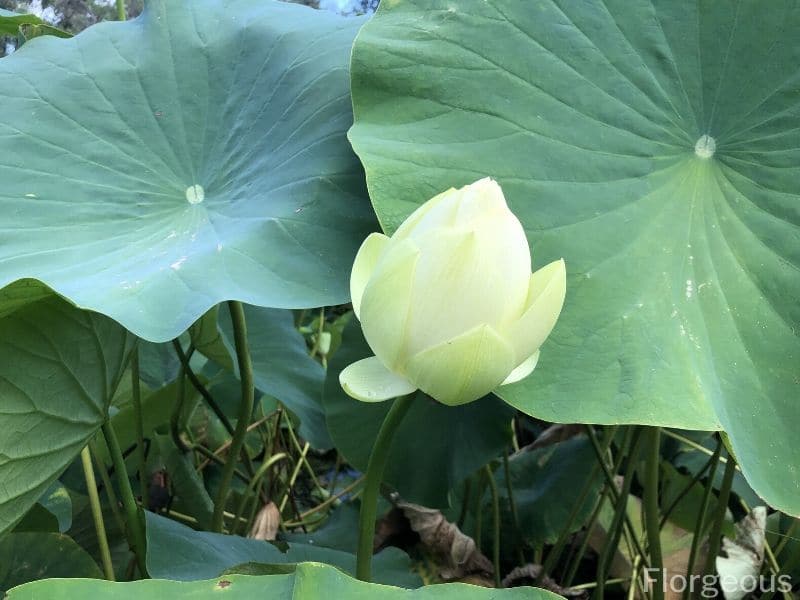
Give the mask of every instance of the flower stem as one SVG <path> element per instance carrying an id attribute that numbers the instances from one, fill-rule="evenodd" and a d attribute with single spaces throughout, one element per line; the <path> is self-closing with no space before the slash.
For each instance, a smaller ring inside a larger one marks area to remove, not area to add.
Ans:
<path id="1" fill-rule="evenodd" d="M 726 464 L 721 485 L 719 491 L 718 502 L 712 522 L 708 540 L 708 548 L 704 574 L 711 574 L 715 572 L 717 555 L 719 554 L 722 532 L 736 468 L 736 463 L 734 457 L 728 452 L 728 460 Z M 711 486 L 713 482 L 709 481 L 708 485 Z"/>
<path id="2" fill-rule="evenodd" d="M 493 472 L 490 466 L 486 464 L 485 471 L 490 488 L 493 513 L 493 558 L 494 576 L 495 588 L 501 588 L 500 558 L 500 512 L 498 491 Z"/>
<path id="3" fill-rule="evenodd" d="M 652 599 L 657 600 L 664 600 L 664 586 L 662 570 L 663 563 L 660 536 L 660 522 L 658 497 L 659 493 L 660 443 L 660 427 L 646 427 L 643 432 L 646 437 L 643 507 L 645 526 L 645 530 L 647 537 L 651 571 L 656 573 L 652 589 Z"/>
<path id="4" fill-rule="evenodd" d="M 115 575 L 109 547 L 103 515 L 89 447 L 87 445 L 81 452 L 81 457 L 84 474 L 86 482 L 90 505 L 96 532 L 105 578 L 109 581 L 115 581 Z"/>
<path id="5" fill-rule="evenodd" d="M 148 490 L 149 484 L 147 473 L 143 423 L 143 415 L 141 399 L 140 374 L 138 347 L 135 347 L 132 353 L 130 365 L 131 373 L 132 395 L 132 400 L 135 418 L 137 444 L 136 448 L 139 473 L 140 491 L 142 502 L 142 506 L 147 507 L 149 506 Z"/>
<path id="6" fill-rule="evenodd" d="M 243 305 L 237 301 L 228 301 L 230 311 L 241 384 L 241 399 L 236 427 L 229 447 L 227 460 L 223 469 L 216 499 L 212 521 L 212 531 L 221 533 L 223 529 L 223 517 L 230 486 L 238 458 L 241 454 L 253 409 L 254 403 L 254 383 L 251 357 L 248 349 L 246 322 Z"/>
<path id="7" fill-rule="evenodd" d="M 687 577 L 691 577 L 694 573 L 695 564 L 701 544 L 704 538 L 703 532 L 706 530 L 706 518 L 711 499 L 714 480 L 718 466 L 723 444 L 720 438 L 715 450 L 710 460 L 710 466 L 708 482 L 705 487 L 700 509 L 697 514 L 696 522 L 689 555 L 686 572 Z M 683 600 L 689 600 L 691 595 L 691 590 L 689 585 L 682 595 Z"/>
<path id="8" fill-rule="evenodd" d="M 147 577 L 145 554 L 146 547 L 143 521 L 130 484 L 124 458 L 115 433 L 110 421 L 106 421 L 102 428 L 116 475 L 126 520 L 126 532 L 129 544 L 135 556 L 141 577 Z"/>
<path id="9" fill-rule="evenodd" d="M 393 403 L 381 426 L 370 456 L 366 473 L 365 485 L 361 501 L 356 574 L 357 578 L 364 581 L 370 581 L 371 575 L 371 565 L 377 510 L 377 505 L 379 490 L 394 434 L 411 405 L 414 394 L 396 398 Z"/>

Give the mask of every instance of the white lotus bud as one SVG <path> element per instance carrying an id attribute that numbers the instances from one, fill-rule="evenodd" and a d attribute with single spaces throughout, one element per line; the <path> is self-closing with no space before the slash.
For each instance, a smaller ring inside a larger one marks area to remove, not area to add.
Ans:
<path id="1" fill-rule="evenodd" d="M 351 293 L 354 310 L 375 356 L 356 362 L 342 371 L 340 381 L 347 394 L 364 401 L 381 401 L 420 389 L 444 404 L 456 405 L 474 401 L 502 384 L 517 381 L 528 375 L 536 365 L 539 348 L 554 327 L 563 305 L 566 289 L 564 260 L 554 261 L 531 275 L 531 257 L 523 226 L 508 208 L 500 186 L 488 177 L 459 189 L 451 189 L 432 198 L 410 215 L 391 238 L 374 232 L 363 243 L 355 259 L 351 277 Z"/>

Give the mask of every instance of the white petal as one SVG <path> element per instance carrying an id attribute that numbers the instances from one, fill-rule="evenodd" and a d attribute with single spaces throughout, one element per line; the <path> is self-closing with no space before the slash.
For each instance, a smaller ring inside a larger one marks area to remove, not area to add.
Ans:
<path id="1" fill-rule="evenodd" d="M 519 320 L 512 324 L 506 336 L 514 346 L 517 359 L 530 356 L 540 347 L 552 330 L 562 310 L 566 292 L 566 273 L 563 259 L 551 263 L 533 273 L 530 278 L 529 293 L 525 311 Z"/>
<path id="2" fill-rule="evenodd" d="M 365 288 L 382 252 L 386 247 L 389 241 L 388 237 L 380 233 L 371 233 L 364 241 L 359 249 L 354 261 L 350 279 L 350 286 L 351 300 L 356 317 L 359 317 L 361 300 Z"/>
<path id="3" fill-rule="evenodd" d="M 538 350 L 516 367 L 500 385 L 505 385 L 517 382 L 525 378 L 533 371 L 537 364 L 539 359 L 540 351 Z"/>
<path id="4" fill-rule="evenodd" d="M 453 406 L 470 402 L 478 399 L 495 389 L 507 376 L 513 368 L 513 349 L 489 326 L 484 324 L 439 345 L 428 349 L 412 357 L 407 366 L 407 375 L 413 384 L 441 403 Z"/>
<path id="5" fill-rule="evenodd" d="M 452 225 L 457 211 L 457 202 L 459 190 L 450 188 L 427 201 L 410 214 L 393 234 L 392 238 L 399 241 L 411 237 L 418 237 L 427 233 L 433 228 Z"/>
<path id="6" fill-rule="evenodd" d="M 340 384 L 345 392 L 351 397 L 364 402 L 379 402 L 413 393 L 417 388 L 406 379 L 388 370 L 378 358 L 374 356 L 353 363 L 340 372 L 339 378 Z"/>
<path id="7" fill-rule="evenodd" d="M 419 250 L 412 240 L 405 240 L 397 244 L 391 243 L 382 257 L 363 292 L 360 307 L 360 319 L 365 338 L 372 349 L 382 362 L 391 369 L 399 371 L 408 334 L 407 328 L 408 316 L 412 307 L 411 298 L 414 276 L 419 256 Z"/>
<path id="8" fill-rule="evenodd" d="M 475 229 L 439 229 L 416 241 L 420 249 L 420 256 L 414 278 L 414 285 L 409 322 L 408 353 L 412 355 L 457 336 L 481 324 L 488 324 L 503 332 L 523 312 L 530 278 L 530 255 L 524 233 L 520 227 L 516 237 L 501 227 L 499 231 L 492 229 L 499 219 L 492 219 Z"/>

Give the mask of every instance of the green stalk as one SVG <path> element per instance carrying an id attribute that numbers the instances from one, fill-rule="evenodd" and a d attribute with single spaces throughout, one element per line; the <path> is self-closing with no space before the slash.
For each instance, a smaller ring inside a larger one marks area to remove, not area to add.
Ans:
<path id="1" fill-rule="evenodd" d="M 664 596 L 663 567 L 663 561 L 660 536 L 659 497 L 660 438 L 660 427 L 645 427 L 643 434 L 646 444 L 643 502 L 644 524 L 648 542 L 648 549 L 650 560 L 650 567 L 655 573 L 652 591 L 653 600 L 663 600 Z"/>
<path id="2" fill-rule="evenodd" d="M 456 524 L 459 529 L 463 529 L 464 523 L 469 509 L 469 505 L 471 498 L 471 478 L 466 478 L 463 485 L 461 508 Z"/>
<path id="3" fill-rule="evenodd" d="M 272 467 L 276 463 L 281 460 L 290 458 L 286 453 L 280 453 L 271 456 L 269 459 L 261 464 L 258 470 L 248 483 L 247 487 L 240 500 L 239 504 L 234 522 L 234 526 L 238 526 L 244 515 L 244 511 L 252 497 L 254 500 L 254 506 L 258 508 L 258 497 L 257 488 L 263 478 Z"/>
<path id="4" fill-rule="evenodd" d="M 551 575 L 562 555 L 571 534 L 573 530 L 572 525 L 585 503 L 593 487 L 594 481 L 600 467 L 599 462 L 596 461 L 593 466 L 588 479 L 579 493 L 573 506 L 569 514 L 565 525 L 552 549 L 549 551 L 541 572 L 541 577 Z M 606 429 L 604 438 L 602 442 L 598 447 L 598 458 L 605 455 L 614 437 L 617 427 L 613 427 Z M 592 426 L 587 426 L 588 430 Z"/>
<path id="5" fill-rule="evenodd" d="M 600 599 L 604 598 L 605 583 L 612 560 L 620 539 L 626 514 L 628 498 L 639 454 L 639 443 L 641 439 L 641 429 L 636 427 L 633 431 L 631 444 L 627 459 L 628 463 L 625 470 L 621 493 L 616 494 L 616 504 L 615 511 L 609 531 L 609 535 L 598 562 L 595 593 L 594 597 Z M 608 485 L 609 495 L 614 499 L 616 490 L 612 475 Z M 607 466 L 601 455 L 602 464 L 607 470 Z M 631 536 L 636 540 L 634 532 Z"/>
<path id="6" fill-rule="evenodd" d="M 711 462 L 708 481 L 704 491 L 701 507 L 698 513 L 691 545 L 689 558 L 688 559 L 686 576 L 691 578 L 705 528 L 705 518 L 712 494 L 713 483 L 719 463 L 722 447 L 722 440 L 719 439 L 714 453 L 710 459 Z M 690 596 L 690 586 L 687 586 L 682 595 L 683 600 L 688 600 Z"/>
<path id="7" fill-rule="evenodd" d="M 382 479 L 394 434 L 412 404 L 414 393 L 395 399 L 381 426 L 370 456 L 366 473 L 365 485 L 361 501 L 359 528 L 356 575 L 358 579 L 369 582 L 371 578 L 371 565 L 376 521 L 377 517 L 377 503 Z"/>
<path id="8" fill-rule="evenodd" d="M 149 506 L 149 482 L 147 476 L 146 459 L 144 441 L 143 418 L 141 399 L 138 346 L 132 351 L 130 366 L 131 370 L 132 398 L 135 420 L 137 445 L 136 449 L 137 453 L 140 487 L 140 493 L 142 500 L 142 504 L 145 508 Z"/>
<path id="9" fill-rule="evenodd" d="M 609 483 L 607 481 L 601 489 L 597 503 L 586 525 L 585 530 L 581 544 L 577 552 L 573 555 L 568 563 L 569 567 L 565 575 L 561 584 L 564 587 L 570 587 L 577 573 L 579 567 L 587 550 L 592 532 L 603 508 L 605 501 L 611 496 Z M 633 436 L 634 428 L 627 427 L 617 457 L 614 461 L 612 467 L 612 472 L 617 473 L 621 467 L 624 458 L 628 454 Z M 613 426 L 613 431 L 607 431 L 608 447 L 613 442 L 618 426 Z"/>
<path id="10" fill-rule="evenodd" d="M 591 426 L 587 426 L 586 430 L 606 479 L 608 493 L 613 503 L 618 503 L 619 496 L 614 479 L 614 475 L 606 461 L 596 434 Z M 637 536 L 635 528 L 627 512 L 623 512 L 622 519 L 628 535 L 626 539 L 634 545 L 637 553 L 644 557 L 645 555 L 644 550 Z M 635 427 L 632 434 L 632 439 L 637 445 L 641 432 L 639 428 Z M 631 457 L 633 451 L 634 445 L 631 445 Z"/>
<path id="11" fill-rule="evenodd" d="M 179 361 L 182 366 L 182 371 L 195 389 L 200 394 L 231 436 L 234 432 L 234 428 L 227 417 L 208 390 L 198 378 L 191 368 L 189 361 L 190 357 L 184 352 L 178 339 L 173 339 L 173 346 L 179 359 Z"/>
<path id="12" fill-rule="evenodd" d="M 116 0 L 117 17 L 119 21 L 126 21 L 126 11 L 125 4 L 124 0 Z"/>
<path id="13" fill-rule="evenodd" d="M 178 384 L 176 401 L 170 419 L 170 434 L 176 447 L 183 453 L 187 453 L 191 450 L 184 442 L 180 435 L 180 419 L 186 397 L 185 383 L 186 377 L 186 366 L 182 361 L 178 376 L 177 384 Z M 193 349 L 190 347 L 188 356 L 191 356 Z"/>
<path id="14" fill-rule="evenodd" d="M 142 577 L 147 577 L 145 554 L 146 549 L 144 527 L 140 515 L 139 509 L 131 488 L 124 459 L 116 436 L 110 421 L 106 421 L 103 425 L 102 429 L 117 477 L 119 489 L 125 515 L 126 529 L 129 545 L 135 556 L 137 565 Z"/>
<path id="15" fill-rule="evenodd" d="M 125 531 L 125 525 L 119 509 L 119 503 L 108 473 L 106 465 L 99 458 L 98 453 L 96 448 L 97 440 L 95 439 L 89 441 L 90 454 L 94 460 L 95 466 L 100 475 L 102 483 L 106 493 L 107 499 L 117 525 L 120 531 Z"/>
<path id="16" fill-rule="evenodd" d="M 227 460 L 223 468 L 212 519 L 212 531 L 221 533 L 223 529 L 223 521 L 224 511 L 231 483 L 238 458 L 241 454 L 254 404 L 254 388 L 252 364 L 248 346 L 246 323 L 243 306 L 239 301 L 228 301 L 233 326 L 234 338 L 240 377 L 242 395 L 238 418 L 234 434 L 229 448 Z"/>
<path id="17" fill-rule="evenodd" d="M 88 445 L 81 452 L 81 457 L 90 505 L 98 541 L 101 559 L 105 578 L 109 581 L 115 581 L 115 575 L 109 547 L 103 515 L 93 468 L 91 455 Z"/>
<path id="18" fill-rule="evenodd" d="M 715 569 L 715 564 L 716 558 L 719 553 L 723 527 L 727 510 L 734 476 L 736 468 L 736 463 L 734 457 L 728 453 L 728 460 L 726 464 L 722 482 L 719 492 L 717 508 L 713 518 L 712 525 L 708 540 L 708 551 L 707 558 L 704 570 L 704 574 L 712 574 Z M 710 481 L 708 485 L 713 485 Z"/>
<path id="19" fill-rule="evenodd" d="M 508 454 L 505 450 L 503 453 L 503 462 L 504 474 L 509 502 L 513 529 L 515 533 L 515 537 L 514 544 L 516 548 L 519 565 L 525 565 L 525 559 L 523 549 L 520 543 L 519 533 L 520 531 L 518 512 L 513 491 L 513 486 L 511 480 L 509 460 Z"/>
<path id="20" fill-rule="evenodd" d="M 485 470 L 486 476 L 489 484 L 493 511 L 493 556 L 494 576 L 495 588 L 501 588 L 500 557 L 500 512 L 498 491 L 494 475 L 489 465 L 485 465 Z"/>
<path id="21" fill-rule="evenodd" d="M 718 463 L 719 454 L 713 454 L 704 465 L 681 490 L 676 496 L 669 506 L 663 512 L 661 518 L 661 527 L 663 528 L 672 513 L 679 504 L 687 495 L 692 489 L 705 475 L 710 468 Z"/>

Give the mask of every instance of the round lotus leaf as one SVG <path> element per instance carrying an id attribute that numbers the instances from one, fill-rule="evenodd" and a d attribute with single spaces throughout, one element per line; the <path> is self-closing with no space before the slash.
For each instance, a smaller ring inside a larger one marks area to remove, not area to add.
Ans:
<path id="1" fill-rule="evenodd" d="M 292 4 L 268 1 L 152 0 L 137 20 L 93 26 L 72 39 L 36 38 L 0 62 L 0 214 L 0 288 L 25 277 L 40 280 L 76 304 L 111 316 L 141 337 L 158 342 L 175 337 L 214 304 L 229 299 L 270 307 L 310 307 L 348 301 L 347 276 L 359 243 L 374 226 L 361 169 L 344 135 L 352 120 L 347 67 L 353 38 L 362 22 Z"/>
<path id="2" fill-rule="evenodd" d="M 489 176 L 496 178 L 526 230 L 537 267 L 564 256 L 569 277 L 564 311 L 532 376 L 497 393 L 521 410 L 550 421 L 648 424 L 697 429 L 726 429 L 748 481 L 770 504 L 800 515 L 800 447 L 794 442 L 800 417 L 800 182 L 800 43 L 800 5 L 788 0 L 763 4 L 659 0 L 596 0 L 561 3 L 550 0 L 388 0 L 357 36 L 351 65 L 356 122 L 349 136 L 366 169 L 371 198 L 384 228 L 390 232 L 418 205 L 442 190 Z"/>

